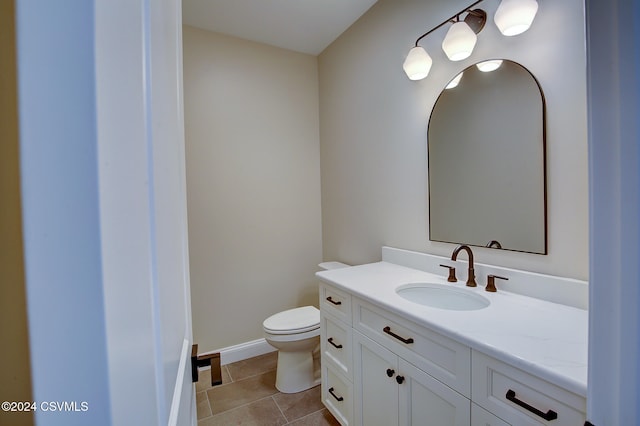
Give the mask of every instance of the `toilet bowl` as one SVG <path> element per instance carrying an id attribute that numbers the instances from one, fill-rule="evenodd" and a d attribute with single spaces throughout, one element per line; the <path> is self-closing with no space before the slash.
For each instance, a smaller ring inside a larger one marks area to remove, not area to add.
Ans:
<path id="1" fill-rule="evenodd" d="M 276 378 L 276 388 L 282 393 L 296 393 L 312 388 L 320 383 L 320 379 L 314 372 L 313 352 L 319 344 L 320 326 L 320 313 L 318 309 L 312 306 L 305 306 L 277 313 L 264 320 L 263 324 L 264 336 L 267 342 L 278 350 L 278 356 Z"/>

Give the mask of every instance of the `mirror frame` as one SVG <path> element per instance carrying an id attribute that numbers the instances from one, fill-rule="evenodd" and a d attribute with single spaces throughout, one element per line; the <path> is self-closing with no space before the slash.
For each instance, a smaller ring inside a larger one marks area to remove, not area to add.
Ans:
<path id="1" fill-rule="evenodd" d="M 542 174 L 543 229 L 542 229 L 544 241 L 542 251 L 529 250 L 525 248 L 495 247 L 489 247 L 489 244 L 482 245 L 465 241 L 456 241 L 444 239 L 433 239 L 432 234 L 433 227 L 432 220 L 432 188 L 433 182 L 429 162 L 433 161 L 429 153 L 429 133 L 431 126 L 434 111 L 441 97 L 449 90 L 456 90 L 445 88 L 451 81 L 461 73 L 466 71 L 472 67 L 476 67 L 476 63 L 472 64 L 458 73 L 450 80 L 444 86 L 433 105 L 429 118 L 427 133 L 428 191 L 429 233 L 429 241 L 459 244 L 465 244 L 476 247 L 490 248 L 516 252 L 545 255 L 548 255 L 548 227 L 547 176 L 547 154 L 546 131 L 546 100 L 541 86 L 538 80 L 528 68 L 515 61 L 503 58 L 495 58 L 514 64 L 526 71 L 535 83 L 539 91 L 542 111 L 541 110 L 542 132 L 541 145 L 542 151 Z M 477 63 L 479 63 L 495 59 L 486 59 Z"/>

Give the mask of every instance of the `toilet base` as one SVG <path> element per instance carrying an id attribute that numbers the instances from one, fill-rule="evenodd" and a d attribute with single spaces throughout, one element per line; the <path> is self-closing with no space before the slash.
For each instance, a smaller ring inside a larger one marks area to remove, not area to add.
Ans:
<path id="1" fill-rule="evenodd" d="M 278 354 L 276 381 L 275 387 L 282 393 L 297 393 L 311 388 L 320 384 L 320 378 L 314 374 L 314 367 L 313 352 L 309 351 L 297 352 L 287 352 L 280 350 Z"/>

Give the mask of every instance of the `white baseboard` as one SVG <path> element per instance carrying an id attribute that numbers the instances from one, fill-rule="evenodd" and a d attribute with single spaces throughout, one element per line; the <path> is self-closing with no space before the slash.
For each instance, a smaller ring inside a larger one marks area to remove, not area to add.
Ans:
<path id="1" fill-rule="evenodd" d="M 253 341 L 246 342 L 236 345 L 212 351 L 199 354 L 197 355 L 203 355 L 220 352 L 221 365 L 224 365 L 261 355 L 278 350 L 267 343 L 265 339 L 261 338 Z"/>

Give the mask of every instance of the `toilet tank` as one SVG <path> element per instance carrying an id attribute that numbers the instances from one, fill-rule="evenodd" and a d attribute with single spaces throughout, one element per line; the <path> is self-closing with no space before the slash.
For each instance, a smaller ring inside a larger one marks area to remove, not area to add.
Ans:
<path id="1" fill-rule="evenodd" d="M 328 262 L 323 262 L 318 265 L 322 270 L 328 270 L 344 268 L 352 266 L 340 262 L 334 261 L 330 261 Z"/>

